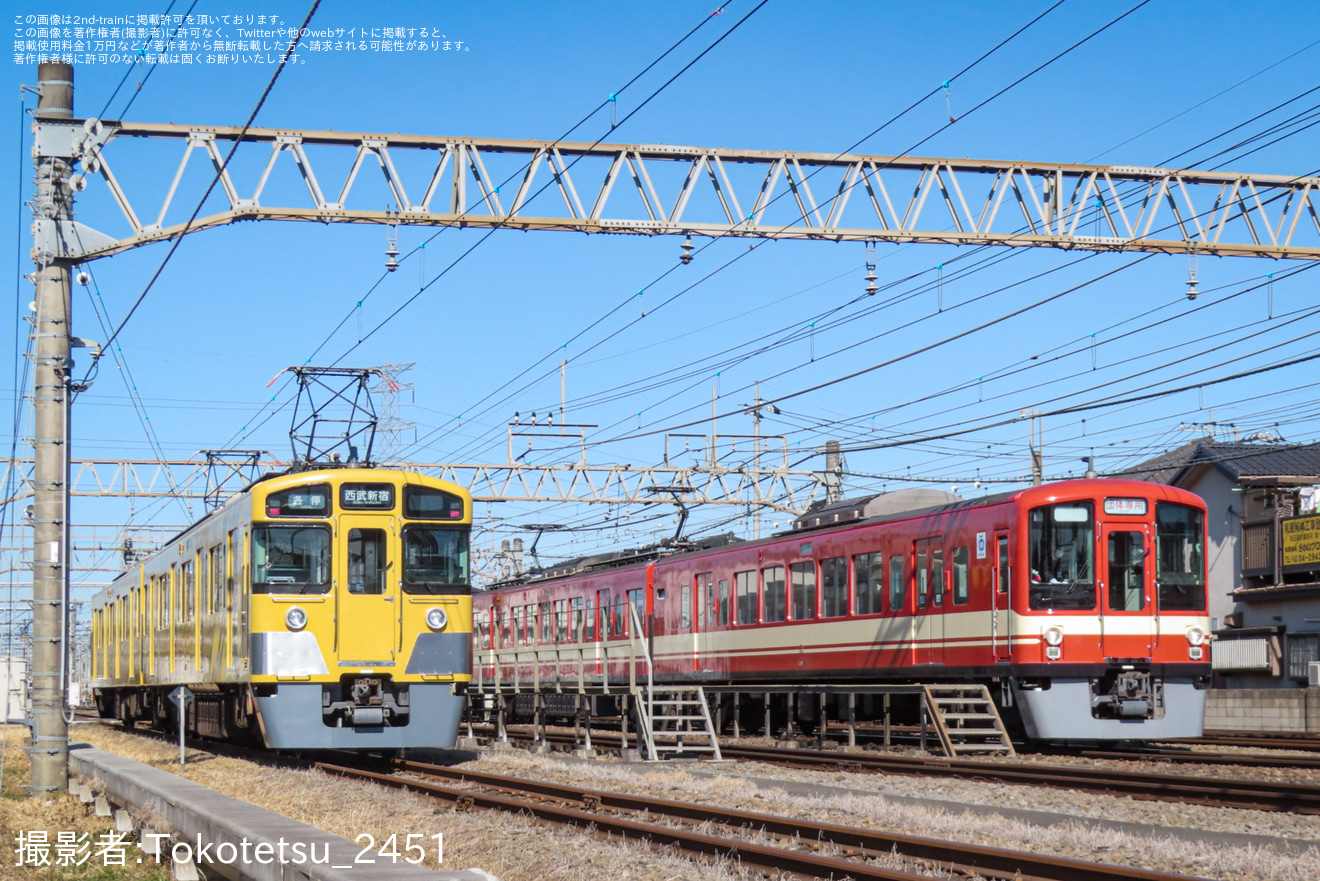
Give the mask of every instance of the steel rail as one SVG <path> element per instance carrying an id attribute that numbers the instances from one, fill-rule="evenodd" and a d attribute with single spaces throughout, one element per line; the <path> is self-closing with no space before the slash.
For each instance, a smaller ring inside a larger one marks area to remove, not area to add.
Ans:
<path id="1" fill-rule="evenodd" d="M 1243 778 L 1213 778 L 1036 763 L 1027 764 L 927 757 L 886 755 L 867 752 L 830 752 L 800 748 L 745 747 L 721 742 L 723 757 L 807 769 L 882 773 L 975 780 L 1014 785 L 1028 785 L 1210 806 L 1312 815 L 1320 814 L 1320 788 L 1310 784 L 1293 784 Z M 573 735 L 547 732 L 547 741 L 572 743 Z M 592 731 L 592 740 L 603 743 L 611 742 L 612 734 Z M 1112 757 L 1098 752 L 1087 757 L 1101 758 Z M 527 736 L 511 731 L 508 736 L 521 738 Z"/>
<path id="2" fill-rule="evenodd" d="M 646 822 L 644 817 L 658 815 L 701 824 L 711 823 L 799 840 L 811 847 L 826 843 L 857 852 L 858 857 L 898 852 L 903 858 L 931 861 L 950 871 L 989 878 L 1088 881 L 1166 881 L 1186 876 L 987 847 L 684 802 L 612 792 L 405 761 L 394 763 L 397 770 L 514 793 L 515 797 L 480 794 L 410 778 L 321 764 L 323 770 L 372 780 L 392 787 L 416 789 L 466 806 L 528 812 L 540 818 L 670 844 L 701 854 L 729 856 L 745 863 L 819 877 L 906 879 L 926 876 L 872 866 L 857 861 L 758 844 Z M 640 821 L 600 813 L 604 809 L 633 812 L 644 818 Z M 529 795 L 571 804 L 549 805 L 516 797 Z"/>
<path id="3" fill-rule="evenodd" d="M 1320 814 L 1320 789 L 1310 784 L 1292 784 L 1258 780 L 1223 778 L 1212 779 L 1170 774 L 1156 774 L 1041 764 L 1024 765 L 957 759 L 934 759 L 851 753 L 838 757 L 808 750 L 735 747 L 721 747 L 724 756 L 804 767 L 830 766 L 911 775 L 983 780 L 997 783 L 1039 785 L 1154 800 L 1164 800 L 1223 807 L 1303 814 Z"/>

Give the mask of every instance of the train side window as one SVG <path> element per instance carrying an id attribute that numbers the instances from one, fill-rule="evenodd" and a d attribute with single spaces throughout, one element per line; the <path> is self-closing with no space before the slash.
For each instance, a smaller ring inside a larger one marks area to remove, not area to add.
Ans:
<path id="1" fill-rule="evenodd" d="M 553 642 L 553 622 L 552 605 L 550 601 L 544 601 L 539 605 L 540 633 L 539 641 L 543 644 L 549 644 Z"/>
<path id="2" fill-rule="evenodd" d="M 514 638 L 518 645 L 526 645 L 525 615 L 526 613 L 526 606 L 518 606 L 513 609 L 513 628 Z"/>
<path id="3" fill-rule="evenodd" d="M 953 604 L 966 604 L 969 600 L 969 552 L 967 546 L 959 546 L 954 549 L 953 556 Z"/>
<path id="4" fill-rule="evenodd" d="M 816 616 L 817 598 L 816 594 L 817 582 L 815 564 L 812 560 L 790 564 L 790 573 L 792 592 L 792 620 L 813 620 Z"/>
<path id="5" fill-rule="evenodd" d="M 735 572 L 736 624 L 744 625 L 757 623 L 759 616 L 756 576 L 755 571 Z"/>
<path id="6" fill-rule="evenodd" d="M 917 583 L 917 608 L 926 608 L 929 586 L 929 573 L 927 567 L 927 552 L 923 549 L 916 553 L 915 572 Z"/>
<path id="7" fill-rule="evenodd" d="M 582 597 L 574 597 L 571 599 L 572 613 L 570 639 L 571 642 L 580 642 L 582 639 L 583 629 L 584 601 Z"/>
<path id="8" fill-rule="evenodd" d="M 692 586 L 684 583 L 681 587 L 680 599 L 681 613 L 681 618 L 680 625 L 682 630 L 686 631 L 691 629 L 692 625 Z"/>
<path id="9" fill-rule="evenodd" d="M 763 621 L 768 622 L 777 622 L 784 621 L 786 616 L 786 594 L 785 571 L 783 566 L 775 566 L 762 569 L 763 609 Z"/>
<path id="10" fill-rule="evenodd" d="M 637 620 L 641 622 L 642 627 L 645 628 L 646 622 L 645 594 L 642 588 L 627 590 L 628 599 L 636 613 Z M 631 615 L 629 626 L 631 629 Z"/>
<path id="11" fill-rule="evenodd" d="M 1009 566 L 1009 548 L 1007 536 L 999 536 L 998 541 L 998 593 L 1008 593 L 1010 581 Z"/>
<path id="12" fill-rule="evenodd" d="M 699 631 L 714 625 L 715 621 L 714 615 L 715 603 L 712 590 L 713 584 L 713 573 L 708 572 L 695 574 L 695 582 L 697 589 L 697 622 Z"/>
<path id="13" fill-rule="evenodd" d="M 931 549 L 931 576 L 934 606 L 943 606 L 945 583 L 945 570 L 943 552 L 943 548 L 937 547 Z"/>
<path id="14" fill-rule="evenodd" d="M 180 601 L 178 611 L 179 615 L 178 620 L 182 624 L 192 620 L 194 596 L 194 568 L 192 560 L 180 565 Z"/>
<path id="15" fill-rule="evenodd" d="M 846 616 L 848 609 L 848 586 L 846 557 L 823 559 L 820 563 L 821 591 L 821 612 L 823 618 Z"/>
<path id="16" fill-rule="evenodd" d="M 720 579 L 718 583 L 718 597 L 717 614 L 719 626 L 728 626 L 730 622 L 730 598 L 729 581 L 726 579 Z"/>
<path id="17" fill-rule="evenodd" d="M 890 557 L 890 611 L 904 612 L 906 601 L 905 590 L 906 584 L 904 570 L 905 557 L 899 553 Z"/>
<path id="18" fill-rule="evenodd" d="M 226 606 L 227 590 L 226 571 L 226 549 L 225 544 L 221 543 L 212 550 L 212 584 L 213 596 L 212 605 L 213 611 L 222 611 Z"/>
<path id="19" fill-rule="evenodd" d="M 197 556 L 197 610 L 199 614 L 205 614 L 211 612 L 210 576 L 211 572 L 210 557 L 210 552 L 202 549 Z"/>
<path id="20" fill-rule="evenodd" d="M 882 553 L 871 553 L 853 556 L 855 594 L 854 599 L 854 613 L 860 615 L 877 614 L 882 612 L 882 568 L 883 557 Z"/>
<path id="21" fill-rule="evenodd" d="M 585 608 L 585 634 L 584 639 L 587 641 L 594 641 L 596 628 L 596 614 L 597 610 L 593 602 L 588 599 Z"/>
<path id="22" fill-rule="evenodd" d="M 512 647 L 511 610 L 505 609 L 501 616 L 501 647 Z"/>
<path id="23" fill-rule="evenodd" d="M 622 636 L 626 633 L 626 610 L 624 597 L 621 595 L 615 597 L 614 604 L 613 626 L 612 635 L 617 637 Z"/>
<path id="24" fill-rule="evenodd" d="M 554 600 L 556 633 L 555 632 L 556 641 L 561 643 L 567 641 L 568 619 L 568 615 L 567 600 Z"/>
<path id="25" fill-rule="evenodd" d="M 382 529 L 349 529 L 347 552 L 348 556 L 348 576 L 349 594 L 380 595 L 385 593 L 385 534 Z"/>

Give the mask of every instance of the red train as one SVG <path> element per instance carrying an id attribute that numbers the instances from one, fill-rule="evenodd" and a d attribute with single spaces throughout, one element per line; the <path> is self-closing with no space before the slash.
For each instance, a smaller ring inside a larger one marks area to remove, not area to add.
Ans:
<path id="1" fill-rule="evenodd" d="M 1200 498 L 1172 487 L 1126 480 L 1074 480 L 971 500 L 910 509 L 911 490 L 837 505 L 800 517 L 792 531 L 766 539 L 670 553 L 649 559 L 596 557 L 560 571 L 475 595 L 474 682 L 536 682 L 539 689 L 626 681 L 638 650 L 626 604 L 635 607 L 653 658 L 655 682 L 755 687 L 975 682 L 989 685 L 1003 716 L 1028 738 L 1045 740 L 1170 738 L 1200 735 L 1210 671 L 1206 601 L 1205 506 Z"/>

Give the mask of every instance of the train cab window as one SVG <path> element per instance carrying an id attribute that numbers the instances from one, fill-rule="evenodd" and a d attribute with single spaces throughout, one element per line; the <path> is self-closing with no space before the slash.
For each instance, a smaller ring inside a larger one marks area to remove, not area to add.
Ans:
<path id="1" fill-rule="evenodd" d="M 793 620 L 811 620 L 816 618 L 817 595 L 816 597 L 817 581 L 815 563 L 811 561 L 792 563 L 790 569 L 791 593 L 792 605 L 791 614 Z"/>
<path id="2" fill-rule="evenodd" d="M 692 589 L 691 585 L 685 584 L 681 586 L 680 599 L 681 618 L 680 623 L 681 629 L 685 631 L 691 630 L 692 626 Z"/>
<path id="3" fill-rule="evenodd" d="M 767 567 L 762 570 L 763 618 L 764 622 L 777 622 L 784 621 L 786 616 L 786 595 L 785 572 L 783 566 Z"/>
<path id="4" fill-rule="evenodd" d="M 1108 609 L 1115 611 L 1141 611 L 1145 605 L 1145 542 L 1143 533 L 1134 531 L 1111 531 L 1108 536 Z"/>
<path id="5" fill-rule="evenodd" d="M 385 534 L 382 529 L 349 529 L 347 550 L 348 556 L 348 589 L 350 594 L 379 595 L 385 593 Z"/>
<path id="6" fill-rule="evenodd" d="M 959 605 L 969 603 L 969 550 L 965 545 L 954 548 L 952 560 L 952 583 L 953 603 Z"/>
<path id="7" fill-rule="evenodd" d="M 848 585 L 846 557 L 826 558 L 820 564 L 822 617 L 840 617 L 846 615 L 848 610 Z"/>
<path id="8" fill-rule="evenodd" d="M 409 594 L 470 594 L 468 535 L 465 529 L 411 525 L 404 528 L 402 534 L 404 564 L 403 569 L 403 592 Z"/>
<path id="9" fill-rule="evenodd" d="M 902 554 L 896 554 L 890 557 L 890 611 L 902 612 L 905 608 L 906 601 L 905 558 Z"/>
<path id="10" fill-rule="evenodd" d="M 1029 607 L 1034 610 L 1055 609 L 1093 609 L 1096 604 L 1094 577 L 1094 517 L 1092 504 L 1088 502 L 1067 502 L 1032 509 L 1029 514 L 1029 554 L 1030 576 Z"/>
<path id="11" fill-rule="evenodd" d="M 879 553 L 871 553 L 853 556 L 854 580 L 854 614 L 861 615 L 882 613 L 882 589 L 883 555 Z"/>
<path id="12" fill-rule="evenodd" d="M 731 599 L 728 579 L 720 579 L 718 583 L 718 599 L 717 610 L 718 624 L 721 626 L 728 626 L 730 622 L 730 613 Z"/>
<path id="13" fill-rule="evenodd" d="M 1163 611 L 1199 611 L 1205 608 L 1206 584 L 1203 548 L 1204 518 L 1200 510 L 1181 504 L 1158 502 L 1156 506 L 1156 578 L 1158 586 L 1158 608 Z"/>
<path id="14" fill-rule="evenodd" d="M 330 572 L 330 532 L 323 526 L 301 525 L 276 526 L 256 525 L 252 531 L 252 592 L 257 593 L 327 593 L 331 587 Z"/>

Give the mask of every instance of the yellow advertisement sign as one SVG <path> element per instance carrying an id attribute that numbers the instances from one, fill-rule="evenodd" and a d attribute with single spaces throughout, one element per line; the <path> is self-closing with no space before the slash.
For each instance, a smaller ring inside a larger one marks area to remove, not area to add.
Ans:
<path id="1" fill-rule="evenodd" d="M 1288 567 L 1320 564 L 1320 514 L 1302 517 L 1283 519 L 1282 524 L 1282 566 Z"/>

